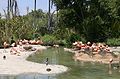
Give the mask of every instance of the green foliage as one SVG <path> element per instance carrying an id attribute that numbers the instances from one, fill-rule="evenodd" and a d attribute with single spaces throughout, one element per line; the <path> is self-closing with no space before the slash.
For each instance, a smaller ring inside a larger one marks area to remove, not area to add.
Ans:
<path id="1" fill-rule="evenodd" d="M 71 44 L 72 43 L 76 41 L 80 40 L 80 36 L 76 34 L 71 34 L 71 35 L 68 40 Z"/>
<path id="2" fill-rule="evenodd" d="M 120 35 L 120 1 L 118 0 L 52 0 L 57 8 L 57 14 L 54 14 L 54 12 L 50 14 L 51 18 L 50 17 L 51 22 L 50 25 L 52 26 L 51 30 L 53 31 L 49 32 L 47 27 L 48 25 L 48 13 L 46 13 L 39 9 L 40 10 L 33 11 L 23 16 L 14 17 L 11 19 L 9 18 L 5 19 L 1 19 L 0 17 L 0 41 L 1 43 L 6 40 L 10 40 L 8 39 L 13 36 L 16 39 L 33 39 L 43 35 L 45 42 L 47 42 L 51 41 L 51 43 L 57 43 L 70 44 L 75 41 L 78 40 L 80 40 L 84 42 L 88 41 L 95 42 L 104 42 L 106 39 L 111 38 L 118 38 Z M 47 34 L 52 34 L 53 32 L 54 36 L 45 35 Z M 33 36 L 36 34 L 37 34 L 37 36 Z"/>
<path id="3" fill-rule="evenodd" d="M 67 45 L 67 41 L 64 39 L 65 40 L 61 40 L 60 39 L 59 44 L 62 45 L 66 46 Z"/>
<path id="4" fill-rule="evenodd" d="M 46 13 L 39 9 L 40 10 L 35 11 L 35 12 L 33 11 L 26 15 L 22 16 L 18 16 L 14 17 L 11 19 L 10 18 L 0 19 L 0 36 L 1 34 L 0 39 L 0 44 L 3 44 L 4 41 L 9 41 L 9 39 L 13 36 L 16 40 L 19 39 L 33 39 L 38 37 L 38 36 L 43 34 L 44 32 L 44 35 L 46 30 L 41 29 L 44 28 L 48 27 L 47 26 L 47 13 Z M 36 34 L 38 34 L 37 36 L 33 36 Z"/>
<path id="5" fill-rule="evenodd" d="M 61 40 L 62 38 L 62 40 L 65 39 L 71 35 L 72 33 L 71 29 L 60 27 L 61 28 L 57 28 L 54 33 L 54 34 L 57 38 L 57 39 Z"/>
<path id="6" fill-rule="evenodd" d="M 120 24 L 119 19 L 120 21 L 120 17 L 119 13 L 120 9 L 119 4 L 120 6 L 120 1 L 118 0 L 52 0 L 57 8 L 58 12 L 58 20 L 59 18 L 58 26 L 63 28 L 74 29 L 74 32 L 78 34 L 79 35 L 83 35 L 86 39 L 87 41 L 96 42 L 102 42 L 106 40 L 108 38 L 115 37 L 119 37 L 120 35 Z"/>
<path id="7" fill-rule="evenodd" d="M 56 42 L 56 37 L 53 35 L 47 35 L 47 34 L 41 37 L 41 38 L 43 41 L 45 45 L 52 45 L 56 44 L 57 40 Z"/>
<path id="8" fill-rule="evenodd" d="M 107 39 L 106 44 L 110 45 L 111 46 L 120 46 L 120 36 L 119 38 L 115 38 Z"/>
<path id="9" fill-rule="evenodd" d="M 43 27 L 47 27 L 48 14 L 44 12 L 40 9 L 36 10 L 38 11 L 33 11 L 26 16 L 26 17 L 30 18 L 27 20 L 30 20 L 32 24 L 30 25 L 34 25 L 33 26 L 36 30 L 38 32 L 42 31 L 40 29 Z"/>
<path id="10" fill-rule="evenodd" d="M 77 34 L 71 34 L 69 38 L 68 36 L 68 39 L 66 41 L 68 45 L 68 46 L 72 46 L 72 42 L 73 43 L 76 41 L 81 41 L 85 43 L 86 42 L 85 38 Z"/>

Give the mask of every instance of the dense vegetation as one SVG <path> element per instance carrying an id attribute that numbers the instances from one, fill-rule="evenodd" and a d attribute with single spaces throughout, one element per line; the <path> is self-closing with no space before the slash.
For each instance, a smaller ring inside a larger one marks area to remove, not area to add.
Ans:
<path id="1" fill-rule="evenodd" d="M 33 11 L 23 16 L 18 16 L 14 17 L 11 19 L 0 19 L 0 32 L 1 38 L 0 36 L 1 45 L 4 40 L 10 41 L 9 40 L 11 36 L 12 38 L 12 36 L 16 39 L 33 39 L 39 37 L 41 37 L 46 42 L 59 43 L 66 44 L 70 44 L 75 41 L 77 40 L 81 40 L 84 42 L 90 41 L 93 42 L 105 42 L 110 45 L 120 45 L 120 1 L 118 0 L 51 0 L 57 8 L 57 12 L 56 14 L 52 14 L 51 12 L 50 24 L 51 28 L 47 29 L 48 23 L 48 13 L 46 13 L 39 9 L 40 10 Z"/>
<path id="2" fill-rule="evenodd" d="M 68 28 L 73 31 L 73 33 L 77 34 L 81 37 L 86 39 L 87 41 L 102 42 L 107 40 L 105 39 L 112 38 L 119 38 L 120 36 L 120 4 L 119 0 L 52 0 L 57 8 L 57 9 L 59 13 L 59 24 L 58 24 L 60 28 Z"/>
<path id="3" fill-rule="evenodd" d="M 43 35 L 47 32 L 45 27 L 47 27 L 47 13 L 44 13 L 42 10 L 38 9 L 40 10 L 30 12 L 29 14 L 22 16 L 18 16 L 14 17 L 11 19 L 1 18 L 0 21 L 0 34 L 1 36 L 0 41 L 2 45 L 3 43 L 3 41 L 7 41 L 9 42 L 12 36 L 13 37 L 14 37 L 15 40 L 20 39 L 31 39 L 39 37 L 41 35 Z"/>

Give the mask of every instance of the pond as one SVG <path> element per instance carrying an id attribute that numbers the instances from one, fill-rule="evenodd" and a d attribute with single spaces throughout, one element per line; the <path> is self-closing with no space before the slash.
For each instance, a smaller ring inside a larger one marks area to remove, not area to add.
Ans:
<path id="1" fill-rule="evenodd" d="M 95 63 L 91 62 L 87 63 L 89 62 L 82 62 L 74 61 L 73 58 L 73 54 L 68 52 L 65 52 L 63 48 L 64 47 L 59 47 L 61 48 L 50 48 L 46 50 L 37 52 L 33 55 L 31 55 L 26 59 L 33 62 L 41 63 L 45 63 L 47 57 L 49 61 L 49 64 L 58 64 L 66 66 L 69 68 L 67 72 L 61 74 L 45 75 L 32 73 L 28 74 L 23 74 L 15 76 L 0 76 L 0 79 L 119 79 L 120 77 L 120 72 L 117 71 L 119 70 L 112 69 L 112 75 L 108 74 L 108 65 L 104 64 Z"/>

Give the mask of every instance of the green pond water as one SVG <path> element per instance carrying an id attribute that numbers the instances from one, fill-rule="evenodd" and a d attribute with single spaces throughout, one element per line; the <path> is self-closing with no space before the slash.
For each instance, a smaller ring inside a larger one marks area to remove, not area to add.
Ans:
<path id="1" fill-rule="evenodd" d="M 104 64 L 95 63 L 91 62 L 87 63 L 89 62 L 82 62 L 74 61 L 73 58 L 73 54 L 68 52 L 66 52 L 62 49 L 64 48 L 62 47 L 58 48 L 49 48 L 49 49 L 37 52 L 35 54 L 31 55 L 26 59 L 33 62 L 41 63 L 45 63 L 47 57 L 49 60 L 49 64 L 58 64 L 66 66 L 69 68 L 68 71 L 60 74 L 45 75 L 39 74 L 34 74 L 36 73 L 32 74 L 28 73 L 29 74 L 23 74 L 15 76 L 8 76 L 2 75 L 1 74 L 0 79 L 120 79 L 120 72 L 118 72 L 118 70 L 113 68 L 112 71 L 112 75 L 108 74 L 108 65 Z M 117 65 L 113 65 L 111 66 L 115 66 Z"/>

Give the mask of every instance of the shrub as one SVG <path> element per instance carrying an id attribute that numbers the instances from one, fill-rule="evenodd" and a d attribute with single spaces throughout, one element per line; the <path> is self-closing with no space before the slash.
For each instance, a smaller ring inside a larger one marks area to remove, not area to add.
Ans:
<path id="1" fill-rule="evenodd" d="M 41 37 L 42 41 L 43 41 L 44 45 L 51 45 L 56 44 L 57 41 L 55 36 L 51 35 L 45 35 Z"/>
<path id="2" fill-rule="evenodd" d="M 82 37 L 78 34 L 71 34 L 71 35 L 67 40 L 67 44 L 70 45 L 74 42 L 77 41 L 79 41 L 86 42 L 85 38 Z"/>
<path id="3" fill-rule="evenodd" d="M 67 41 L 64 39 L 62 40 L 58 40 L 57 43 L 58 44 L 61 46 L 66 46 L 67 45 Z"/>
<path id="4" fill-rule="evenodd" d="M 115 38 L 107 39 L 106 44 L 108 44 L 110 46 L 119 46 L 120 44 L 120 36 L 119 38 Z"/>

